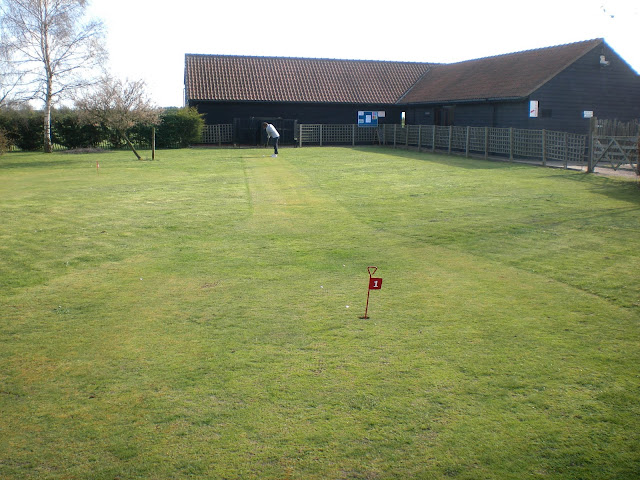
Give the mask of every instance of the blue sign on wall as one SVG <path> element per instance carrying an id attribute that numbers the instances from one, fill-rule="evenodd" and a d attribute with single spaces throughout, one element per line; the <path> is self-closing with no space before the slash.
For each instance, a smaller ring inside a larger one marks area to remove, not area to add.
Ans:
<path id="1" fill-rule="evenodd" d="M 378 127 L 378 111 L 358 111 L 358 127 Z"/>

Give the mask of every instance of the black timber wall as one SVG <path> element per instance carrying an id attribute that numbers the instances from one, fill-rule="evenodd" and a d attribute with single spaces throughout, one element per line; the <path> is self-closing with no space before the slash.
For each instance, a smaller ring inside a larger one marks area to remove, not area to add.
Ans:
<path id="1" fill-rule="evenodd" d="M 640 118 L 640 77 L 611 49 L 604 44 L 593 50 L 571 65 L 532 94 L 529 99 L 539 101 L 541 117 L 529 119 L 527 128 L 556 130 L 577 133 L 588 133 L 589 119 L 584 117 L 584 111 L 592 111 L 596 117 L 604 119 L 617 119 L 621 121 L 627 121 Z M 606 60 L 610 62 L 608 66 L 601 66 L 600 55 L 605 55 Z"/>
<path id="2" fill-rule="evenodd" d="M 522 99 L 517 101 L 492 102 L 488 101 L 479 103 L 458 103 L 452 102 L 433 106 L 407 107 L 407 123 L 416 125 L 461 126 L 506 128 L 510 127 L 519 128 L 528 128 L 529 102 Z M 449 107 L 453 107 L 453 113 L 452 122 L 442 121 L 445 117 L 437 111 Z"/>
<path id="3" fill-rule="evenodd" d="M 295 119 L 298 123 L 317 124 L 356 124 L 358 111 L 385 111 L 385 117 L 379 119 L 379 123 L 400 124 L 402 107 L 386 105 L 332 104 L 288 103 L 248 102 L 207 102 L 189 101 L 189 106 L 196 107 L 200 113 L 205 115 L 205 123 L 209 125 L 234 123 L 234 119 L 239 119 L 257 117 Z"/>

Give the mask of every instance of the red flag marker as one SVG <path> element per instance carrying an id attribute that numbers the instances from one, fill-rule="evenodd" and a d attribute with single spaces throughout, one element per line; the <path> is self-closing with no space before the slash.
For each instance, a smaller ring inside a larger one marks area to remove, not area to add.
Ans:
<path id="1" fill-rule="evenodd" d="M 382 282 L 382 278 L 377 277 L 373 277 L 373 275 L 377 271 L 377 267 L 373 266 L 369 266 L 367 270 L 369 274 L 369 284 L 368 288 L 366 305 L 365 312 L 364 316 L 360 317 L 362 319 L 368 319 L 368 309 L 370 293 L 371 290 L 377 290 L 381 289 Z"/>

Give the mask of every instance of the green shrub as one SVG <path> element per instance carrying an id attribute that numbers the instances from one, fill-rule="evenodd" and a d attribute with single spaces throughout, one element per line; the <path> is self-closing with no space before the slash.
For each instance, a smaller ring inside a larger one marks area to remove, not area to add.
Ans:
<path id="1" fill-rule="evenodd" d="M 8 151 L 10 147 L 10 143 L 5 131 L 5 130 L 0 128 L 0 155 L 2 155 Z"/>
<path id="2" fill-rule="evenodd" d="M 131 141 L 135 145 L 142 145 L 146 146 L 151 147 L 153 125 L 138 124 L 128 130 L 127 131 L 127 135 Z"/>
<path id="3" fill-rule="evenodd" d="M 54 111 L 52 126 L 52 136 L 54 142 L 70 149 L 87 147 L 100 145 L 106 139 L 107 135 L 104 129 L 99 126 L 90 124 L 82 120 L 76 111 L 68 109 Z"/>
<path id="4" fill-rule="evenodd" d="M 199 142 L 201 138 L 204 121 L 203 116 L 197 112 L 197 109 L 190 107 L 167 109 L 161 116 L 161 122 L 156 131 L 156 145 L 160 148 L 184 148 L 195 142 Z"/>
<path id="5" fill-rule="evenodd" d="M 121 148 L 126 144 L 120 132 L 88 123 L 76 110 L 63 109 L 52 112 L 52 139 L 54 143 L 70 149 L 103 145 L 107 148 Z M 166 109 L 160 116 L 160 124 L 156 126 L 156 147 L 161 148 L 184 148 L 195 142 L 200 141 L 204 120 L 194 107 Z M 43 148 L 43 112 L 30 109 L 21 110 L 8 110 L 0 112 L 0 127 L 4 130 L 8 145 L 15 145 L 24 151 L 36 151 Z M 128 130 L 127 134 L 132 142 L 136 145 L 150 146 L 153 126 L 140 124 Z"/>
<path id="6" fill-rule="evenodd" d="M 14 145 L 22 150 L 29 151 L 34 151 L 41 150 L 43 146 L 44 129 L 43 124 L 43 113 L 29 108 L 25 108 L 18 110 L 5 110 L 0 113 L 0 128 L 4 129 L 10 144 Z"/>
<path id="7" fill-rule="evenodd" d="M 160 116 L 160 124 L 156 126 L 156 148 L 182 148 L 187 147 L 191 144 L 200 140 L 204 121 L 202 117 L 195 108 L 187 107 L 182 108 L 171 108 L 164 111 Z M 139 124 L 128 130 L 129 137 L 134 144 L 150 144 L 153 135 L 152 131 L 154 126 Z"/>

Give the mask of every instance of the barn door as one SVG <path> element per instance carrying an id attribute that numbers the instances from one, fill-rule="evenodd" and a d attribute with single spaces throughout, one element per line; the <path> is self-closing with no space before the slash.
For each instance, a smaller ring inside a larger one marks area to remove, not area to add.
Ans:
<path id="1" fill-rule="evenodd" d="M 455 106 L 443 106 L 435 109 L 435 113 L 434 124 L 437 126 L 449 126 L 454 125 L 454 118 Z"/>

